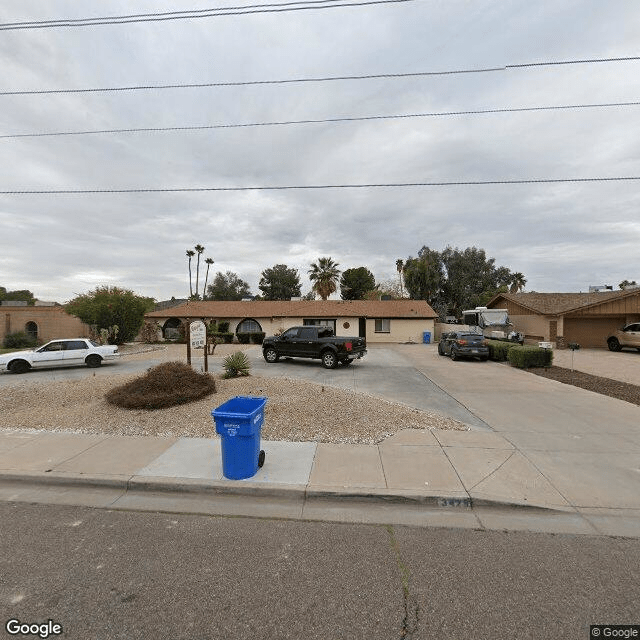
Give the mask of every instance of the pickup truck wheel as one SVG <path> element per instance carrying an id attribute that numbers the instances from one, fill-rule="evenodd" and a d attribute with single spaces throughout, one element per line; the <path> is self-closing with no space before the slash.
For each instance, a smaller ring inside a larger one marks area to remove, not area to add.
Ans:
<path id="1" fill-rule="evenodd" d="M 610 351 L 616 352 L 621 350 L 621 346 L 617 338 L 613 337 L 608 340 L 607 344 Z"/>
<path id="2" fill-rule="evenodd" d="M 93 354 L 89 356 L 88 356 L 85 361 L 86 365 L 90 368 L 96 368 L 101 366 L 102 362 L 102 358 L 97 355 Z"/>
<path id="3" fill-rule="evenodd" d="M 27 372 L 30 368 L 29 363 L 23 360 L 16 360 L 11 364 L 10 371 L 16 374 L 22 374 Z"/>
<path id="4" fill-rule="evenodd" d="M 336 355 L 331 351 L 326 351 L 321 355 L 322 365 L 328 369 L 332 369 L 336 367 L 338 362 Z"/>
<path id="5" fill-rule="evenodd" d="M 279 360 L 279 356 L 274 348 L 266 348 L 263 352 L 263 356 L 266 362 L 270 363 L 274 363 L 278 361 Z"/>

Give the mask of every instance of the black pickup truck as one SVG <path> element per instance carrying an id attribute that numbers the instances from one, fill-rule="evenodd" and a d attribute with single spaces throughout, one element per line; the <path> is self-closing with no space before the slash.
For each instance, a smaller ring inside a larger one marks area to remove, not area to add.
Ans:
<path id="1" fill-rule="evenodd" d="M 265 338 L 263 342 L 263 356 L 268 363 L 273 363 L 278 361 L 280 357 L 299 357 L 320 359 L 325 368 L 335 368 L 338 364 L 349 365 L 355 359 L 362 358 L 366 353 L 366 342 L 364 338 L 354 337 L 336 337 L 332 328 L 325 326 L 301 326 L 290 328 L 280 335 Z"/>

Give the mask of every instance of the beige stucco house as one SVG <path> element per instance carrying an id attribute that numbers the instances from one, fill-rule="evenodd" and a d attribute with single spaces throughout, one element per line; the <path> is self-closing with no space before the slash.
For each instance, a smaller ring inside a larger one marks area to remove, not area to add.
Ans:
<path id="1" fill-rule="evenodd" d="M 527 340 L 536 340 L 552 342 L 559 348 L 564 348 L 569 343 L 576 343 L 585 348 L 601 347 L 607 348 L 607 337 L 623 326 L 632 322 L 640 321 L 640 288 L 617 291 L 604 291 L 585 293 L 538 293 L 498 294 L 486 305 L 490 308 L 506 308 L 516 331 L 522 332 Z"/>
<path id="2" fill-rule="evenodd" d="M 80 321 L 77 317 L 67 314 L 62 306 L 51 303 L 44 305 L 38 303 L 34 306 L 7 303 L 3 302 L 0 308 L 1 317 L 0 326 L 0 344 L 8 333 L 24 332 L 35 338 L 41 343 L 60 338 L 90 337 L 90 327 Z"/>
<path id="3" fill-rule="evenodd" d="M 249 332 L 263 332 L 270 335 L 293 326 L 309 324 L 330 325 L 338 336 L 361 336 L 366 338 L 368 343 L 383 342 L 423 342 L 424 333 L 429 332 L 432 342 L 437 315 L 425 301 L 413 300 L 349 301 L 295 301 L 227 301 L 191 302 L 175 307 L 145 314 L 146 320 L 158 322 L 165 336 L 167 329 L 177 326 L 179 322 L 187 319 L 208 321 L 213 320 L 230 322 L 229 331 L 234 333 Z"/>

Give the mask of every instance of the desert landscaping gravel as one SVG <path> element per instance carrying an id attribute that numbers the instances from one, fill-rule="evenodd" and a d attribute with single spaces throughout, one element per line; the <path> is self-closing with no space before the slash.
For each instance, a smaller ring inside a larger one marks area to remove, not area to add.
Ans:
<path id="1" fill-rule="evenodd" d="M 211 411 L 231 397 L 238 395 L 263 396 L 268 397 L 261 437 L 266 440 L 311 441 L 334 443 L 376 444 L 401 429 L 434 429 L 467 430 L 468 426 L 454 420 L 364 394 L 294 379 L 251 376 L 226 380 L 216 375 L 217 392 L 203 400 L 165 409 L 151 411 L 122 409 L 106 403 L 105 395 L 110 389 L 137 377 L 129 375 L 95 376 L 76 381 L 61 381 L 44 384 L 29 379 L 27 374 L 21 382 L 3 389 L 2 408 L 4 426 L 14 429 L 24 429 L 102 433 L 138 436 L 143 435 L 173 437 L 217 437 Z M 238 350 L 238 346 L 220 345 L 211 359 L 218 366 L 223 355 Z M 154 358 L 176 359 L 177 350 L 166 349 L 152 353 Z M 149 358 L 148 349 L 124 352 L 122 358 Z M 184 361 L 184 345 L 180 357 Z"/>

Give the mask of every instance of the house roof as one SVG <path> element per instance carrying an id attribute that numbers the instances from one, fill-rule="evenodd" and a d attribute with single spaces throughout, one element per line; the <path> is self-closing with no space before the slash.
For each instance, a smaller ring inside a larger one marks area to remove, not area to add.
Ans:
<path id="1" fill-rule="evenodd" d="M 500 293 L 490 300 L 487 306 L 494 308 L 499 307 L 501 300 L 507 300 L 543 315 L 559 315 L 594 306 L 617 299 L 640 294 L 640 289 L 631 289 L 633 290 L 608 291 L 581 293 Z"/>
<path id="2" fill-rule="evenodd" d="M 437 318 L 436 314 L 425 300 L 397 300 L 371 301 L 360 300 L 354 301 L 222 301 L 190 302 L 173 308 L 146 313 L 146 317 L 153 318 L 186 317 L 233 318 L 305 317 L 350 317 L 387 318 Z"/>

